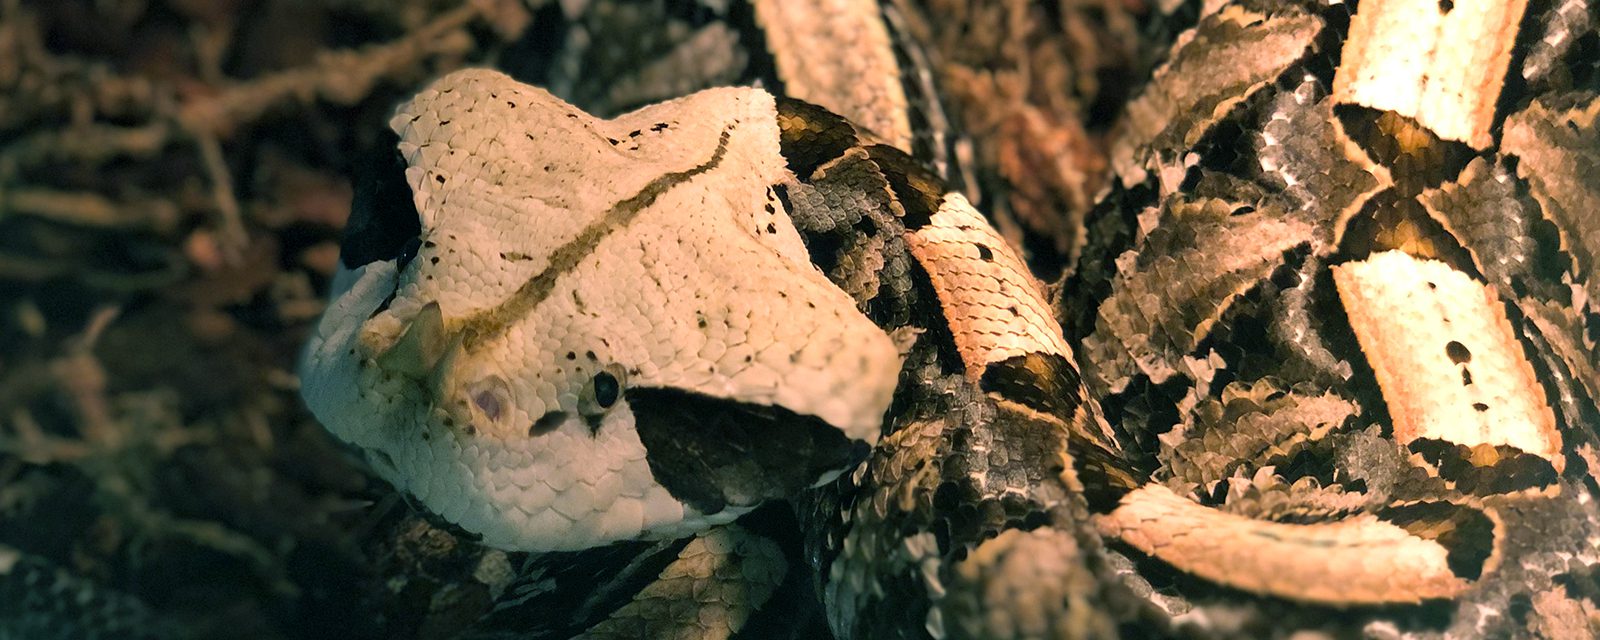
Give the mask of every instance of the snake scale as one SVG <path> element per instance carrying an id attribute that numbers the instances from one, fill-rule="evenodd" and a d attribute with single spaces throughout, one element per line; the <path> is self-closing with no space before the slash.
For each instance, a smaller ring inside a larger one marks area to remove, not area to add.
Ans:
<path id="1" fill-rule="evenodd" d="M 1497 75 L 1480 125 L 1458 136 L 1430 119 L 1436 107 L 1383 106 L 1373 78 L 1340 67 L 1369 54 L 1345 44 L 1371 6 L 1209 2 L 1171 20 L 1186 27 L 1129 111 L 1110 154 L 1117 176 L 1091 214 L 1080 258 L 1049 291 L 962 190 L 996 183 L 967 161 L 899 3 L 762 1 L 567 7 L 574 29 L 540 89 L 493 70 L 461 70 L 437 81 L 395 110 L 391 156 L 360 188 L 330 306 L 307 349 L 301 377 L 307 403 L 333 433 L 365 452 L 375 471 L 464 537 L 527 556 L 476 634 L 528 637 L 1101 637 L 1181 634 L 1580 637 L 1595 629 L 1596 570 L 1594 301 L 1599 197 L 1582 179 L 1598 165 L 1592 9 L 1580 1 L 1525 8 L 1519 3 L 1428 3 L 1423 16 L 1501 15 L 1494 24 L 1525 24 L 1500 53 L 1515 75 L 1501 96 Z M 627 78 L 590 76 L 607 46 L 663 30 L 666 50 Z M 1449 383 L 1414 381 L 1433 366 Z"/>

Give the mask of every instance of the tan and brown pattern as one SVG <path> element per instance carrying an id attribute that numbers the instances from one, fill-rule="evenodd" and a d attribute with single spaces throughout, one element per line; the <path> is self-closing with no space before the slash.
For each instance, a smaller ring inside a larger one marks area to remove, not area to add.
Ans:
<path id="1" fill-rule="evenodd" d="M 635 328 L 662 341 L 655 366 L 696 372 L 676 379 L 628 371 L 651 390 L 618 394 L 638 416 L 623 424 L 645 441 L 652 481 L 683 506 L 682 530 L 661 518 L 656 534 L 720 525 L 722 507 L 787 496 L 798 505 L 805 573 L 816 582 L 831 632 L 840 637 L 1090 637 L 1202 630 L 1230 636 L 1275 631 L 1497 634 L 1516 625 L 1472 612 L 1511 606 L 1570 582 L 1598 561 L 1595 506 L 1570 443 L 1593 440 L 1592 320 L 1593 238 L 1583 208 L 1595 121 L 1592 95 L 1531 103 L 1497 129 L 1496 112 L 1517 29 L 1491 28 L 1459 119 L 1434 96 L 1394 115 L 1372 100 L 1375 66 L 1400 54 L 1362 55 L 1362 37 L 1396 24 L 1381 2 L 1362 5 L 1344 36 L 1342 6 L 1210 5 L 1179 38 L 1150 88 L 1134 102 L 1112 153 L 1120 179 L 1103 199 L 1084 259 L 1052 304 L 1018 252 L 962 195 L 908 154 L 898 68 L 875 2 L 844 3 L 830 11 L 776 0 L 752 5 L 786 96 L 765 103 L 753 93 L 726 94 L 753 108 L 650 172 L 610 209 L 640 214 L 625 236 L 649 244 L 651 227 L 677 233 L 653 195 L 716 182 L 701 202 L 733 203 L 728 217 L 676 242 L 697 247 L 648 274 L 659 283 L 680 276 L 709 307 L 784 293 L 778 288 L 692 288 L 715 269 L 695 267 L 750 231 L 741 206 L 760 207 L 753 235 L 782 210 L 802 251 L 843 294 L 777 330 L 775 344 L 802 354 L 817 317 L 870 319 L 901 357 L 879 437 L 855 410 L 848 435 L 875 445 L 861 464 L 807 492 L 753 477 L 760 437 L 721 448 L 704 435 L 737 433 L 724 421 L 702 429 L 682 408 L 704 402 L 719 421 L 733 415 L 787 426 L 821 415 L 802 398 L 748 390 L 720 391 L 717 365 L 699 373 L 711 330 L 649 316 Z M 1390 283 L 1396 247 L 1438 258 L 1434 289 L 1471 292 L 1443 302 Z M 1450 25 L 1523 12 L 1522 5 L 1482 2 L 1407 4 Z M 592 631 L 635 628 L 643 602 L 675 592 L 677 562 Z M 1493 215 L 1541 206 L 1572 269 L 1554 276 L 1532 223 Z M 583 227 L 575 240 L 532 259 L 583 264 L 610 233 Z M 658 109 L 678 122 L 722 122 L 703 93 Z M 703 630 L 735 634 L 743 620 L 721 601 L 704 605 Z M 1446 78 L 1460 58 L 1422 56 L 1420 78 Z M 1457 140 L 1492 156 L 1498 131 L 1518 163 L 1469 157 Z M 712 528 L 688 544 L 697 552 L 723 544 L 731 529 Z M 627 381 L 585 386 L 568 414 Z M 826 373 L 882 385 L 882 366 Z M 482 307 L 515 323 L 521 294 Z M 1489 194 L 1490 212 L 1464 211 L 1467 190 Z M 1498 258 L 1501 245 L 1538 258 L 1536 268 Z M 565 549 L 584 537 L 546 528 L 526 540 L 555 536 Z M 1547 625 L 1573 609 L 1545 597 Z M 1492 331 L 1442 326 L 1470 316 Z M 582 184 L 543 197 L 581 200 Z M 804 465 L 795 473 L 822 482 L 833 475 Z M 432 201 L 419 208 L 425 217 L 452 210 Z M 1403 38 L 1378 34 L 1387 49 L 1405 49 Z M 452 140 L 492 158 L 497 147 Z M 760 166 L 759 181 L 725 173 Z M 514 452 L 492 452 L 497 464 L 515 466 Z M 835 59 L 818 42 L 853 47 Z M 755 580 L 738 588 L 751 595 L 771 587 Z M 768 247 L 793 259 L 798 244 Z"/>

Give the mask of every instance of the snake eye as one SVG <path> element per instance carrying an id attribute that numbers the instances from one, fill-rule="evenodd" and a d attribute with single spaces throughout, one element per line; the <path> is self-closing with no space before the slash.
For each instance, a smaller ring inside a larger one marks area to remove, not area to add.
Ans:
<path id="1" fill-rule="evenodd" d="M 620 399 L 626 376 L 620 366 L 610 365 L 594 374 L 584 387 L 579 397 L 579 412 L 586 417 L 596 417 L 602 415 Z"/>

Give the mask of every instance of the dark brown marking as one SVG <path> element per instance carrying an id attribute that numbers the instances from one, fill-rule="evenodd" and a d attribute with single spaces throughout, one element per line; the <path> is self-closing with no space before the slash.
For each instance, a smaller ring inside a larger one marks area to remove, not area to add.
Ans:
<path id="1" fill-rule="evenodd" d="M 1541 489 L 1559 482 L 1559 475 L 1549 460 L 1511 445 L 1480 444 L 1469 446 L 1434 438 L 1418 438 L 1407 445 L 1408 450 L 1418 455 L 1434 469 L 1440 477 L 1453 482 L 1458 490 L 1473 495 L 1496 495 L 1531 489 Z"/>
<path id="2" fill-rule="evenodd" d="M 1083 392 L 1081 379 L 1075 367 L 1061 355 L 1034 352 L 990 364 L 986 367 L 980 382 L 981 388 L 1044 413 L 1069 421 L 1080 405 Z"/>
<path id="3" fill-rule="evenodd" d="M 1377 513 L 1378 517 L 1405 530 L 1412 535 L 1438 543 L 1447 550 L 1446 564 L 1457 577 L 1473 581 L 1481 577 L 1496 547 L 1496 535 L 1494 521 L 1478 508 L 1446 502 L 1431 501 L 1384 508 Z"/>
<path id="4" fill-rule="evenodd" d="M 785 212 L 789 212 L 794 211 L 793 205 L 790 199 L 790 195 L 786 185 L 782 184 L 776 184 L 770 188 Z"/>
<path id="5" fill-rule="evenodd" d="M 864 148 L 869 156 L 879 167 L 905 212 L 902 222 L 908 230 L 914 231 L 928 224 L 934 214 L 938 211 L 947 189 L 944 184 L 934 172 L 898 149 L 884 144 L 876 144 Z"/>
<path id="6" fill-rule="evenodd" d="M 744 403 L 678 389 L 645 387 L 626 389 L 625 396 L 634 413 L 639 436 L 647 451 L 647 461 L 656 480 L 679 500 L 704 513 L 718 513 L 728 506 L 750 506 L 765 500 L 792 497 L 829 472 L 844 469 L 864 458 L 869 449 L 864 442 L 850 440 L 838 429 L 819 418 L 779 407 Z"/>
<path id="7" fill-rule="evenodd" d="M 1122 455 L 1120 446 L 1099 430 L 1099 424 L 1083 401 L 1086 393 L 1077 370 L 1069 360 L 1061 355 L 1033 352 L 987 365 L 979 384 L 983 390 L 1058 420 L 1066 430 L 1074 464 L 1085 487 L 1090 506 L 1098 511 L 1113 509 L 1121 496 L 1142 484 L 1146 476 Z"/>
<path id="8" fill-rule="evenodd" d="M 801 180 L 809 180 L 818 167 L 841 156 L 851 148 L 859 146 L 860 142 L 854 127 L 848 120 L 817 105 L 790 98 L 777 98 L 777 120 L 780 130 L 780 153 L 784 156 L 791 171 Z"/>

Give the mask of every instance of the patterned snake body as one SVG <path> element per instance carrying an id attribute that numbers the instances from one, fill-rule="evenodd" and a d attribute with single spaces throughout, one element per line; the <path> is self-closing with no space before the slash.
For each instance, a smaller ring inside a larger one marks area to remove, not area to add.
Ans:
<path id="1" fill-rule="evenodd" d="M 738 633 L 783 580 L 770 550 L 733 521 L 768 500 L 792 499 L 832 632 L 841 637 L 1073 637 L 1166 631 L 1173 605 L 1132 574 L 1137 551 L 1204 581 L 1287 601 L 1346 607 L 1448 600 L 1497 573 L 1507 517 L 1449 489 L 1430 496 L 1397 489 L 1380 499 L 1263 518 L 1203 506 L 1150 477 L 1090 392 L 1132 393 L 1110 360 L 1080 371 L 1054 308 L 1015 251 L 941 174 L 959 174 L 945 139 L 910 126 L 929 117 L 903 115 L 926 84 L 896 44 L 893 8 L 843 0 L 821 15 L 787 2 L 754 2 L 785 98 L 757 89 L 712 89 L 604 120 L 496 72 L 473 70 L 447 75 L 400 108 L 391 123 L 402 164 L 372 194 L 344 246 L 345 273 L 302 366 L 307 402 L 333 433 L 365 450 L 380 475 L 492 548 L 564 552 L 631 539 L 672 539 L 716 527 L 687 544 L 664 548 L 669 562 L 634 560 L 626 569 L 660 575 L 588 629 L 590 637 Z M 1349 420 L 1348 401 L 1334 392 L 1319 398 L 1262 394 L 1241 424 L 1274 414 L 1294 423 L 1315 405 L 1331 417 L 1284 435 L 1299 449 Z M 1251 20 L 1239 9 L 1207 18 L 1224 30 L 1267 29 L 1303 49 L 1321 23 L 1299 12 Z M 1241 224 L 1253 214 L 1171 199 L 1162 229 Z M 1159 183 L 1162 138 L 1153 135 L 1136 153 Z M 866 47 L 857 55 L 805 56 L 824 42 Z M 1321 224 L 1286 214 L 1275 223 L 1292 233 Z M 698 603 L 689 615 L 659 604 L 674 596 Z M 1150 381 L 1157 363 L 1151 355 L 1137 363 Z M 1102 534 L 1127 546 L 1102 548 Z"/>

